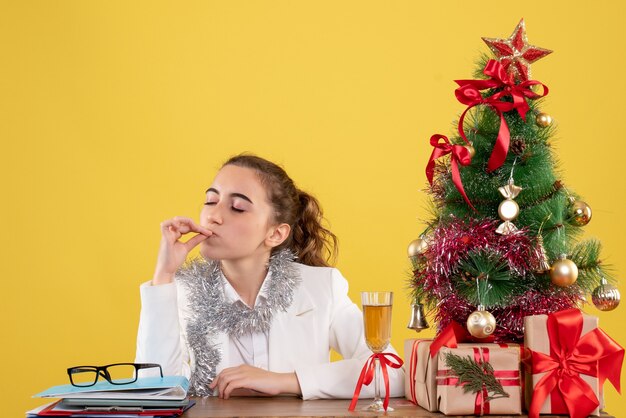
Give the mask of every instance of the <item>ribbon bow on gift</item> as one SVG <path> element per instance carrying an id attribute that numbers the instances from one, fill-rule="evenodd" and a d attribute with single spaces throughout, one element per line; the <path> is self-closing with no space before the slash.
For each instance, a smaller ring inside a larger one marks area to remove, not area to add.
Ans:
<path id="1" fill-rule="evenodd" d="M 455 95 L 460 102 L 469 106 L 459 118 L 458 129 L 459 133 L 465 142 L 469 144 L 463 128 L 464 118 L 468 111 L 475 106 L 482 104 L 490 106 L 500 117 L 500 127 L 494 148 L 488 162 L 488 173 L 503 165 L 508 152 L 510 141 L 510 133 L 507 122 L 504 117 L 504 113 L 516 109 L 523 120 L 530 108 L 526 100 L 535 99 L 546 96 L 549 91 L 547 87 L 538 81 L 528 80 L 516 85 L 513 75 L 508 74 L 500 62 L 490 59 L 482 72 L 491 78 L 484 80 L 455 80 L 460 87 L 455 90 Z M 490 96 L 484 98 L 479 91 L 487 89 L 503 89 Z M 530 89 L 534 85 L 542 85 L 544 94 L 537 94 Z M 501 100 L 509 96 L 512 98 L 512 102 Z"/>
<path id="2" fill-rule="evenodd" d="M 435 164 L 435 160 L 446 155 L 450 154 L 452 158 L 450 162 L 453 182 L 461 194 L 464 199 L 471 208 L 475 210 L 464 190 L 458 165 L 459 164 L 466 166 L 470 164 L 471 158 L 469 150 L 464 146 L 451 144 L 449 140 L 446 136 L 439 134 L 431 135 L 430 143 L 434 148 L 432 152 L 428 163 L 426 167 L 426 172 L 427 178 L 431 186 L 433 182 Z M 438 142 L 441 138 L 444 142 Z"/>
<path id="3" fill-rule="evenodd" d="M 486 343 L 493 343 L 495 339 L 494 335 L 485 338 L 479 339 L 472 337 L 466 329 L 456 321 L 452 321 L 447 327 L 443 329 L 433 341 L 429 348 L 431 357 L 435 357 L 442 347 L 457 348 L 459 343 L 469 342 Z M 498 344 L 503 348 L 507 346 L 506 344 Z"/>
<path id="4" fill-rule="evenodd" d="M 555 403 L 564 404 L 572 418 L 585 418 L 598 407 L 599 402 L 592 388 L 580 377 L 580 373 L 598 378 L 600 387 L 607 378 L 620 393 L 620 374 L 625 350 L 603 331 L 597 328 L 581 337 L 583 322 L 582 313 L 577 309 L 569 309 L 548 315 L 547 328 L 550 345 L 550 355 L 532 351 L 532 374 L 547 372 L 535 386 L 529 412 L 529 418 L 537 418 L 548 395 L 551 395 L 552 407 Z"/>
<path id="5" fill-rule="evenodd" d="M 376 359 L 378 359 L 380 363 L 385 386 L 385 398 L 383 404 L 384 409 L 387 410 L 389 402 L 389 380 L 387 366 L 396 369 L 402 367 L 403 363 L 402 359 L 397 355 L 390 353 L 376 353 L 369 357 L 364 366 L 359 377 L 349 409 L 349 411 L 353 411 L 355 409 L 361 389 L 363 385 L 367 386 L 374 380 Z M 395 359 L 395 363 L 391 361 Z"/>

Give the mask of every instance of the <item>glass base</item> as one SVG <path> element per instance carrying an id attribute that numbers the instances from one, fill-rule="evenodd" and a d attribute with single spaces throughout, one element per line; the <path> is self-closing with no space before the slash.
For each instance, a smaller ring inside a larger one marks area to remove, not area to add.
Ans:
<path id="1" fill-rule="evenodd" d="M 382 399 L 377 399 L 379 400 L 374 400 L 371 404 L 361 409 L 362 411 L 381 412 L 385 412 Z M 390 406 L 388 406 L 386 412 L 387 410 L 387 412 L 395 410 Z"/>

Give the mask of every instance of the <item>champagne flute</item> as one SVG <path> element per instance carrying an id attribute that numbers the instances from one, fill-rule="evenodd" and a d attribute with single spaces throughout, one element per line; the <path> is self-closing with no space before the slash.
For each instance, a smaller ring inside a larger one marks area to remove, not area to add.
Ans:
<path id="1" fill-rule="evenodd" d="M 377 291 L 373 292 L 361 292 L 364 323 L 364 333 L 367 346 L 375 353 L 381 353 L 389 346 L 391 335 L 391 320 L 393 293 L 386 291 Z M 377 357 L 375 363 L 374 375 L 375 393 L 374 401 L 368 406 L 364 408 L 364 410 L 384 412 L 383 401 L 380 396 L 380 384 L 379 380 L 380 372 L 380 363 Z M 387 411 L 394 410 L 388 406 Z"/>

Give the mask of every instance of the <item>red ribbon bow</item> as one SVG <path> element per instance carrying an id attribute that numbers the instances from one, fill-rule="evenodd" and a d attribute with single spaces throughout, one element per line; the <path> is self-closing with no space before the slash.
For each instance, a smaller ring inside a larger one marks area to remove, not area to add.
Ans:
<path id="1" fill-rule="evenodd" d="M 483 71 L 491 79 L 483 80 L 455 80 L 460 87 L 455 90 L 455 95 L 460 102 L 469 106 L 459 118 L 458 129 L 459 133 L 465 142 L 469 144 L 463 128 L 464 118 L 468 111 L 475 106 L 482 104 L 488 105 L 500 116 L 500 127 L 494 148 L 488 162 L 488 173 L 503 165 L 508 152 L 510 141 L 510 132 L 503 113 L 516 109 L 523 120 L 530 108 L 526 100 L 535 99 L 546 96 L 549 91 L 547 87 L 538 81 L 528 80 L 516 85 L 513 76 L 507 73 L 502 64 L 495 60 L 489 60 Z M 503 89 L 489 97 L 482 97 L 480 90 L 489 89 L 499 89 Z M 530 89 L 534 85 L 542 85 L 544 94 L 537 94 Z M 508 96 L 514 101 L 501 101 Z"/>
<path id="2" fill-rule="evenodd" d="M 389 380 L 387 366 L 397 369 L 403 366 L 403 360 L 397 355 L 390 353 L 376 353 L 369 357 L 364 366 L 359 377 L 349 409 L 349 411 L 353 411 L 357 403 L 360 392 L 363 385 L 368 386 L 374 379 L 376 359 L 380 361 L 385 387 L 385 398 L 383 404 L 385 411 L 387 410 L 389 402 Z M 395 359 L 395 363 L 391 361 Z"/>
<path id="3" fill-rule="evenodd" d="M 434 340 L 429 349 L 431 357 L 435 357 L 440 349 L 444 346 L 450 348 L 458 348 L 458 343 L 467 342 L 492 343 L 495 339 L 494 335 L 486 338 L 479 339 L 472 337 L 466 329 L 461 325 L 458 322 L 452 321 Z M 506 347 L 506 344 L 500 344 L 501 347 Z"/>
<path id="4" fill-rule="evenodd" d="M 469 151 L 465 146 L 459 145 L 452 145 L 446 136 L 440 134 L 436 134 L 430 137 L 430 143 L 434 148 L 432 152 L 428 163 L 426 167 L 426 175 L 431 187 L 433 182 L 435 164 L 435 160 L 446 155 L 451 154 L 451 162 L 452 178 L 453 182 L 467 203 L 472 209 L 476 210 L 469 200 L 464 190 L 459 169 L 458 164 L 465 166 L 469 165 L 471 161 L 471 157 Z M 445 142 L 438 142 L 441 138 Z"/>
<path id="5" fill-rule="evenodd" d="M 564 406 L 573 418 L 585 418 L 598 407 L 599 402 L 592 388 L 580 377 L 580 373 L 598 378 L 600 387 L 607 378 L 620 393 L 620 375 L 625 350 L 603 331 L 597 328 L 581 337 L 583 322 L 582 313 L 577 309 L 569 309 L 548 315 L 547 330 L 550 343 L 550 355 L 532 351 L 532 374 L 547 372 L 535 386 L 529 412 L 529 418 L 538 418 L 542 405 L 550 394 L 553 411 L 559 413 L 564 410 L 555 411 L 555 405 Z"/>

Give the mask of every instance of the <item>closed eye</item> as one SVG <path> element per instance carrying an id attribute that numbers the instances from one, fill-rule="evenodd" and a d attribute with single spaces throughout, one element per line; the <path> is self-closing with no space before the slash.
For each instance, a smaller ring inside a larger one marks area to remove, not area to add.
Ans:
<path id="1" fill-rule="evenodd" d="M 232 210 L 239 213 L 245 212 L 245 210 L 234 207 L 231 207 Z"/>
<path id="2" fill-rule="evenodd" d="M 203 204 L 205 205 L 214 205 L 218 202 L 207 202 L 205 203 Z"/>

